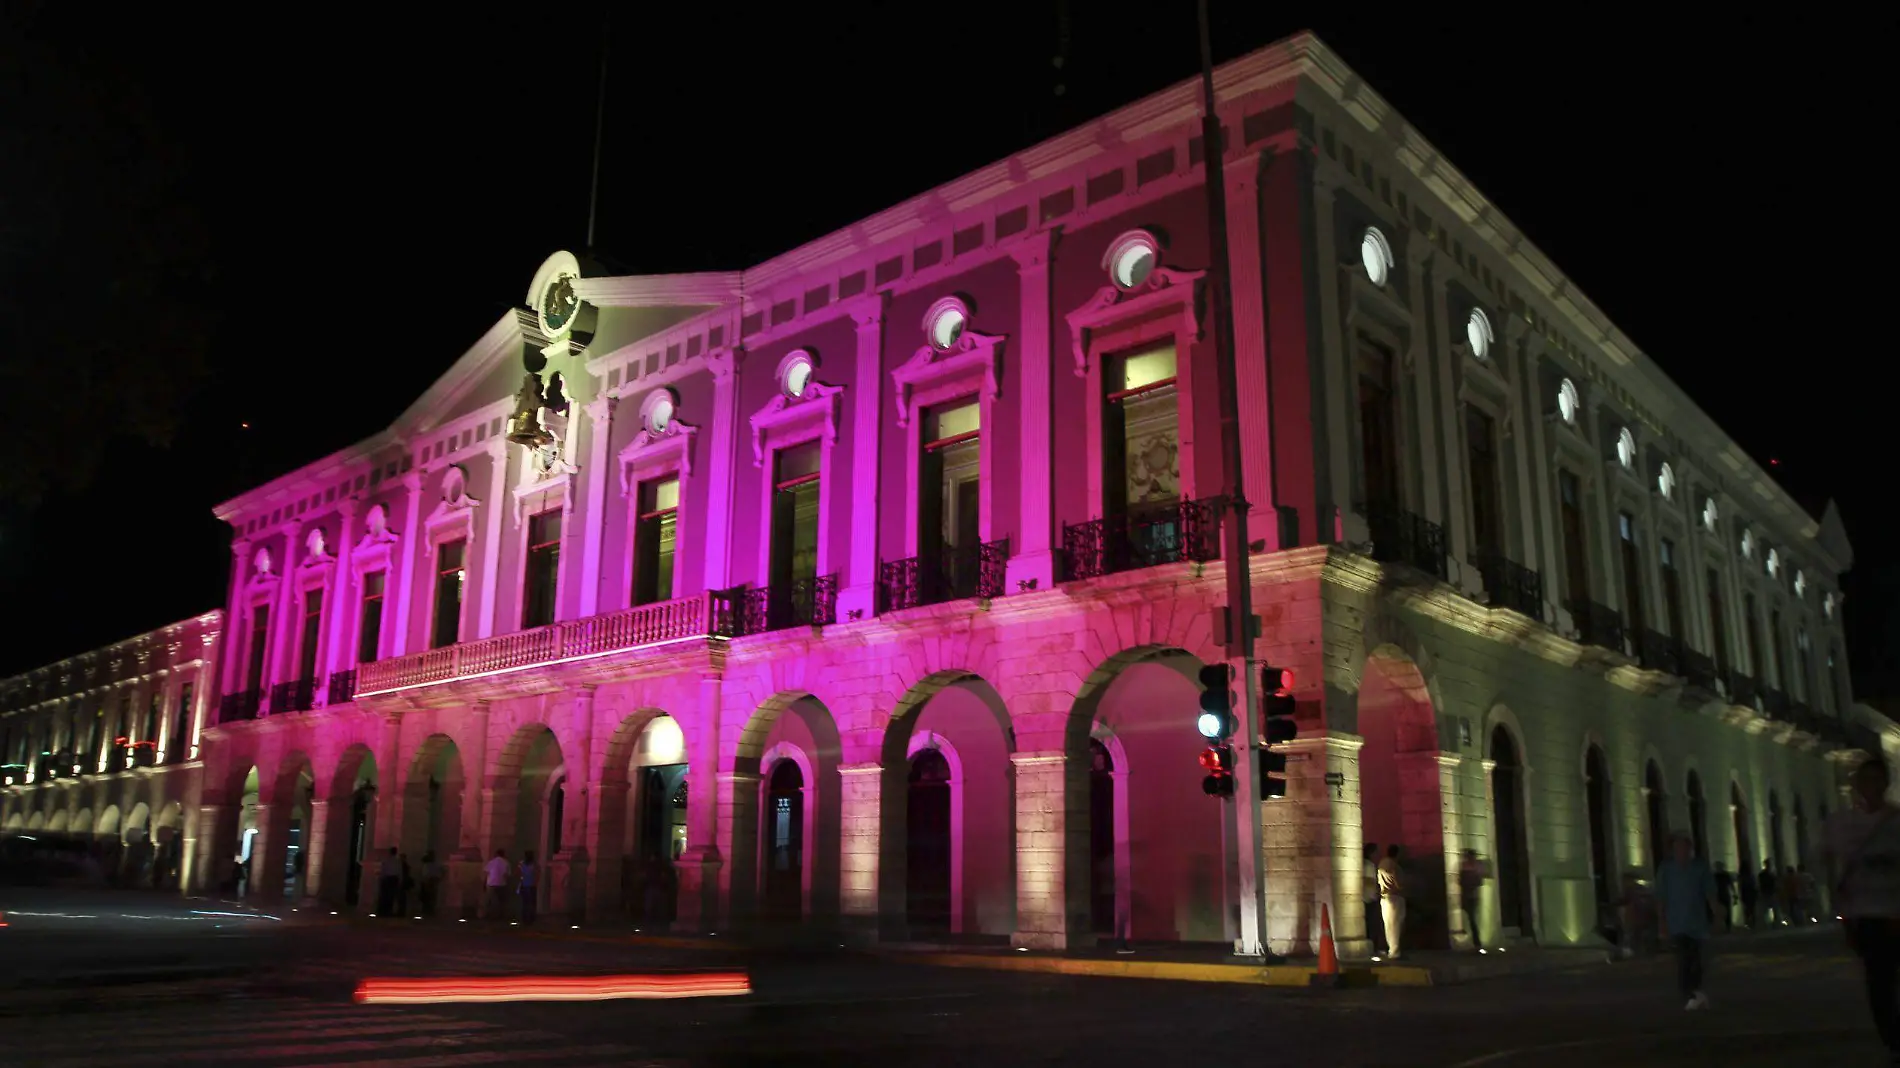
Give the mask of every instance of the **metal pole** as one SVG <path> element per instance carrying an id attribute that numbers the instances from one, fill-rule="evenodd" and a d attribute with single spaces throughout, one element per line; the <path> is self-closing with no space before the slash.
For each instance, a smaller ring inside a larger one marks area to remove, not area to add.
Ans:
<path id="1" fill-rule="evenodd" d="M 608 51 L 611 38 L 608 23 L 604 18 L 597 95 L 596 127 L 594 140 L 586 239 L 586 248 L 590 252 L 594 249 L 595 241 L 602 152 L 604 136 L 604 115 L 608 68 Z"/>
<path id="2" fill-rule="evenodd" d="M 1247 521 L 1249 505 L 1244 499 L 1238 409 L 1239 390 L 1233 340 L 1232 303 L 1223 170 L 1223 142 L 1216 107 L 1207 0 L 1197 0 L 1204 100 L 1203 147 L 1209 217 L 1216 364 L 1219 381 L 1219 413 L 1223 458 L 1223 496 L 1231 514 L 1226 525 L 1223 552 L 1228 601 L 1227 655 L 1239 674 L 1240 709 L 1235 784 L 1240 939 L 1235 951 L 1248 956 L 1265 955 L 1265 890 L 1261 858 L 1261 803 L 1258 780 L 1257 681 L 1252 648 L 1251 586 Z"/>

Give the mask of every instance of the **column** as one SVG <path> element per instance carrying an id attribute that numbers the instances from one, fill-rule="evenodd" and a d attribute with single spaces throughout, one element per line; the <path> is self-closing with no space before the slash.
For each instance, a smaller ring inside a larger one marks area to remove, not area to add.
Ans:
<path id="1" fill-rule="evenodd" d="M 380 736 L 376 754 L 378 778 L 376 800 L 375 826 L 372 834 L 373 848 L 364 866 L 366 879 L 372 880 L 364 900 L 374 901 L 374 879 L 379 865 L 391 846 L 399 847 L 401 842 L 402 793 L 407 769 L 400 766 L 400 716 L 388 713 L 382 719 Z"/>
<path id="2" fill-rule="evenodd" d="M 1519 351 L 1521 373 L 1534 402 L 1529 409 L 1526 427 L 1529 458 L 1527 466 L 1533 500 L 1526 511 L 1531 514 L 1533 542 L 1527 552 L 1526 566 L 1534 566 L 1540 571 L 1547 608 L 1553 610 L 1549 618 L 1561 634 L 1575 633 L 1574 623 L 1563 595 L 1564 565 L 1559 546 L 1558 492 L 1555 471 L 1557 455 L 1549 436 L 1553 432 L 1543 415 L 1545 400 L 1537 391 L 1546 388 L 1539 370 L 1541 343 L 1532 339 Z"/>
<path id="3" fill-rule="evenodd" d="M 250 552 L 251 544 L 247 538 L 240 537 L 233 540 L 231 547 L 233 556 L 229 589 L 226 625 L 232 627 L 235 634 L 245 634 L 244 605 L 243 589 L 246 583 L 251 560 Z M 229 659 L 221 676 L 221 685 L 215 688 L 221 693 L 236 693 L 239 689 L 238 680 L 232 674 L 233 667 L 242 661 L 242 655 Z"/>
<path id="4" fill-rule="evenodd" d="M 1447 941 L 1454 946 L 1462 944 L 1459 939 L 1469 940 L 1462 905 L 1463 896 L 1458 874 L 1468 836 L 1463 821 L 1464 805 L 1460 796 L 1460 780 L 1459 771 L 1464 759 L 1461 753 L 1441 752 L 1436 757 L 1439 775 L 1440 810 L 1443 830 L 1442 849 L 1443 874 L 1447 907 Z"/>
<path id="5" fill-rule="evenodd" d="M 731 923 L 757 918 L 759 897 L 758 836 L 759 821 L 758 802 L 762 777 L 757 772 L 719 772 L 718 821 L 718 848 L 725 861 L 721 869 L 721 897 L 726 905 L 725 913 Z"/>
<path id="6" fill-rule="evenodd" d="M 565 788 L 567 792 L 562 837 L 564 848 L 550 862 L 551 885 L 550 910 L 565 913 L 574 923 L 587 914 L 590 879 L 591 844 L 598 828 L 597 762 L 593 746 L 595 702 L 595 687 L 581 686 L 576 689 L 571 714 L 572 733 L 578 753 L 568 759 Z"/>
<path id="7" fill-rule="evenodd" d="M 1434 277 L 1430 286 L 1431 352 L 1437 403 L 1435 407 L 1444 459 L 1443 474 L 1445 479 L 1444 510 L 1438 518 L 1444 526 L 1448 563 L 1448 580 L 1475 600 L 1482 590 L 1482 577 L 1466 563 L 1469 557 L 1469 535 L 1466 506 L 1465 457 L 1462 412 L 1457 385 L 1462 376 L 1457 362 L 1464 358 L 1454 346 L 1448 276 Z M 1457 328 L 1462 331 L 1462 319 Z"/>
<path id="8" fill-rule="evenodd" d="M 398 554 L 399 562 L 393 570 L 400 577 L 396 591 L 395 624 L 390 652 L 391 657 L 399 657 L 407 653 L 412 631 L 410 609 L 411 597 L 416 575 L 415 555 L 418 543 L 424 537 L 420 527 L 421 473 L 418 468 L 402 476 L 402 485 L 405 491 L 405 525 L 401 532 L 401 542 Z"/>
<path id="9" fill-rule="evenodd" d="M 1343 956 L 1366 956 L 1369 952 L 1361 893 L 1364 879 L 1363 841 L 1358 756 L 1364 739 L 1340 732 L 1300 737 L 1280 747 L 1287 754 L 1286 796 L 1260 802 L 1263 866 L 1267 889 L 1266 940 L 1270 951 L 1283 954 L 1304 954 L 1318 951 L 1320 905 L 1329 905 L 1337 948 Z M 1326 783 L 1328 773 L 1339 776 L 1337 787 Z"/>
<path id="10" fill-rule="evenodd" d="M 196 827 L 187 826 L 181 865 L 190 875 L 186 889 L 188 893 L 200 895 L 218 895 L 231 873 L 235 855 L 234 842 L 219 842 L 234 814 L 234 808 L 227 804 L 211 804 L 198 806 Z"/>
<path id="11" fill-rule="evenodd" d="M 285 854 L 284 830 L 275 825 L 279 813 L 285 806 L 273 800 L 260 800 L 254 809 L 255 833 L 250 844 L 248 883 L 244 897 L 251 901 L 274 902 L 282 899 L 283 874 Z"/>
<path id="12" fill-rule="evenodd" d="M 1354 506 L 1352 471 L 1353 430 L 1356 425 L 1354 368 L 1359 355 L 1357 342 L 1351 334 L 1343 294 L 1347 292 L 1347 277 L 1339 266 L 1335 237 L 1334 211 L 1336 188 L 1333 182 L 1317 175 L 1312 185 L 1313 225 L 1317 271 L 1315 294 L 1319 304 L 1322 351 L 1333 355 L 1324 361 L 1325 409 L 1321 421 L 1326 447 L 1323 497 L 1332 501 L 1334 515 L 1318 516 L 1317 528 L 1322 538 L 1339 537 L 1351 544 L 1362 544 L 1370 538 L 1364 515 Z M 1236 276 L 1236 305 L 1241 304 Z M 1243 413 L 1243 429 L 1247 426 L 1247 416 Z M 1396 380 L 1401 369 L 1393 368 Z"/>
<path id="13" fill-rule="evenodd" d="M 1011 754 L 1015 772 L 1017 903 L 1017 927 L 1010 940 L 1013 947 L 1060 951 L 1069 947 L 1069 889 L 1065 875 L 1068 821 L 1065 804 L 1067 755 L 1059 750 Z"/>
<path id="14" fill-rule="evenodd" d="M 493 847 L 493 828 L 484 821 L 492 818 L 492 793 L 486 759 L 489 721 L 489 704 L 479 701 L 464 712 L 466 746 L 462 755 L 465 762 L 458 845 L 447 861 L 447 884 L 443 891 L 443 912 L 471 919 L 477 916 L 483 896 L 482 866 Z"/>
<path id="15" fill-rule="evenodd" d="M 708 354 L 707 365 L 713 375 L 714 389 L 711 447 L 706 470 L 707 491 L 705 497 L 705 561 L 704 588 L 709 591 L 723 590 L 731 585 L 731 530 L 733 519 L 734 472 L 736 463 L 738 385 L 735 374 L 743 358 L 743 349 L 729 349 Z M 727 329 L 736 330 L 738 323 L 730 323 Z"/>
<path id="16" fill-rule="evenodd" d="M 719 895 L 722 860 L 718 845 L 719 838 L 720 754 L 721 680 L 711 675 L 700 680 L 696 728 L 690 739 L 687 846 L 677 864 L 678 886 L 677 916 L 682 929 L 690 931 L 712 931 L 722 922 Z"/>
<path id="17" fill-rule="evenodd" d="M 865 944 L 876 940 L 879 926 L 879 888 L 881 776 L 883 767 L 875 763 L 840 765 L 841 812 L 840 903 L 841 919 L 847 938 Z"/>
<path id="18" fill-rule="evenodd" d="M 1053 342 L 1051 270 L 1053 254 L 1060 239 L 1060 229 L 1047 229 L 1011 250 L 1018 265 L 1021 325 L 1020 339 L 1012 354 L 1019 362 L 1019 392 L 1020 498 L 1017 530 L 1006 567 L 1005 592 L 1028 587 L 1054 588 L 1056 536 L 1052 486 L 1053 452 Z"/>
<path id="19" fill-rule="evenodd" d="M 1430 370 L 1435 367 L 1435 339 L 1443 336 L 1442 324 L 1436 334 L 1430 334 L 1430 320 L 1443 318 L 1443 308 L 1429 308 L 1434 251 L 1425 232 L 1410 229 L 1404 237 L 1408 307 L 1416 310 L 1406 349 L 1400 356 L 1400 405 L 1405 408 L 1406 425 L 1401 428 L 1417 452 L 1418 491 L 1407 506 L 1425 518 L 1442 519 L 1445 508 L 1442 483 L 1451 473 L 1440 458 L 1441 443 L 1435 432 L 1440 419 L 1432 400 L 1436 393 Z M 1409 485 L 1411 471 L 1401 480 Z"/>
<path id="20" fill-rule="evenodd" d="M 883 321 L 888 299 L 882 293 L 864 301 L 851 312 L 856 329 L 856 367 L 852 419 L 852 533 L 843 589 L 839 596 L 838 610 L 843 620 L 867 617 L 875 613 L 878 570 L 879 462 L 881 455 L 881 429 L 884 423 Z"/>
<path id="21" fill-rule="evenodd" d="M 349 630 L 346 622 L 355 616 L 355 607 L 350 598 L 353 576 L 352 564 L 355 535 L 355 520 L 360 503 L 354 498 L 346 498 L 339 502 L 340 525 L 333 572 L 327 596 L 325 629 L 326 633 L 327 670 L 321 683 L 326 706 L 330 703 L 328 687 L 330 674 L 351 669 L 356 665 L 355 649 L 346 647 Z"/>
<path id="22" fill-rule="evenodd" d="M 494 633 L 497 595 L 500 582 L 499 561 L 503 516 L 507 509 L 507 471 L 510 454 L 506 437 L 499 435 L 490 439 L 487 448 L 490 465 L 490 476 L 487 500 L 483 502 L 484 524 L 480 575 L 479 614 L 476 621 L 478 637 L 489 637 Z"/>
<path id="23" fill-rule="evenodd" d="M 603 396 L 587 404 L 584 409 L 591 420 L 587 469 L 582 473 L 587 482 L 583 535 L 581 579 L 578 607 L 579 618 L 585 618 L 598 613 L 601 587 L 601 549 L 605 525 L 604 505 L 607 486 L 612 476 L 608 454 L 611 439 L 612 417 L 618 400 L 610 396 Z"/>
<path id="24" fill-rule="evenodd" d="M 309 907 L 324 901 L 329 889 L 326 885 L 326 857 L 330 836 L 330 800 L 314 796 L 309 805 L 310 813 L 303 850 L 304 864 L 304 893 L 298 905 Z"/>
<path id="25" fill-rule="evenodd" d="M 1481 920 L 1482 932 L 1486 945 L 1496 945 L 1502 934 L 1501 900 L 1503 871 L 1499 859 L 1499 831 L 1496 818 L 1497 813 L 1494 777 L 1497 762 L 1492 759 L 1481 759 L 1483 813 L 1482 818 L 1487 848 L 1481 848 L 1480 855 L 1486 862 L 1490 875 L 1484 886 Z M 1522 934 L 1530 936 L 1529 924 Z M 1528 858 L 1519 858 L 1522 863 L 1528 864 Z"/>
<path id="26" fill-rule="evenodd" d="M 1263 242 L 1261 234 L 1259 176 L 1261 161 L 1258 156 L 1244 156 L 1224 171 L 1231 278 L 1233 339 L 1239 402 L 1239 429 L 1241 441 L 1241 469 L 1237 480 L 1249 505 L 1249 537 L 1265 539 L 1270 551 L 1280 548 L 1278 516 L 1270 496 L 1272 451 L 1267 396 L 1266 310 L 1263 274 Z M 1323 531 L 1329 526 L 1323 520 L 1318 527 Z"/>

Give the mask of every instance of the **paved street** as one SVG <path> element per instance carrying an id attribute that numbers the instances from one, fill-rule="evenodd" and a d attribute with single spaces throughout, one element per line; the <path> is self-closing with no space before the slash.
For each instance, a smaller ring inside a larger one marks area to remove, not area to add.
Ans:
<path id="1" fill-rule="evenodd" d="M 11 1065 L 339 1065 L 405 1068 L 433 1065 L 837 1065 L 1190 1064 L 1218 1051 L 1245 1051 L 1249 1064 L 1279 1059 L 1310 1065 L 1520 1066 L 1711 1064 L 1879 1064 L 1852 968 L 1833 929 L 1722 942 L 1711 972 L 1712 1011 L 1687 1014 L 1674 996 L 1672 959 L 1579 964 L 1562 971 L 1427 989 L 1317 991 L 941 969 L 854 956 L 762 955 L 747 959 L 757 993 L 751 998 L 653 1002 L 458 1004 L 395 1007 L 352 1005 L 349 992 L 362 976 L 580 975 L 732 964 L 739 955 L 630 946 L 471 928 L 306 927 L 274 968 L 207 996 L 115 1006 L 114 990 L 87 1007 L 8 1018 L 0 1030 L 0 1063 Z"/>

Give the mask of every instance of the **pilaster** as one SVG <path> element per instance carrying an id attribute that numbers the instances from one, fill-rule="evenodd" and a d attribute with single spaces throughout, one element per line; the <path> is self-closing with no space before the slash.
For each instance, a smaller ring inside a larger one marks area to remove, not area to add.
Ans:
<path id="1" fill-rule="evenodd" d="M 1020 340 L 1014 352 L 1018 363 L 1019 401 L 1020 497 L 1016 541 L 1006 566 L 1006 591 L 1028 587 L 1053 588 L 1055 575 L 1055 537 L 1052 481 L 1054 456 L 1052 293 L 1051 270 L 1054 252 L 1060 240 L 1059 228 L 1043 231 L 1013 249 L 1012 254 L 1018 265 L 1021 321 Z"/>
<path id="2" fill-rule="evenodd" d="M 852 448 L 852 530 L 842 589 L 839 594 L 837 609 L 841 619 L 865 618 L 875 613 L 878 560 L 879 470 L 881 456 L 882 403 L 885 392 L 882 352 L 887 296 L 881 293 L 866 300 L 850 313 L 856 328 L 856 361 Z"/>
<path id="3" fill-rule="evenodd" d="M 587 469 L 582 473 L 587 482 L 583 523 L 582 561 L 578 605 L 579 619 L 597 614 L 602 583 L 601 572 L 602 542 L 606 525 L 604 512 L 606 489 L 611 477 L 608 456 L 613 416 L 618 400 L 611 396 L 603 396 L 585 405 L 585 412 L 590 418 Z"/>
<path id="4" fill-rule="evenodd" d="M 1302 736 L 1279 747 L 1287 756 L 1287 791 L 1283 798 L 1261 801 L 1262 852 L 1267 890 L 1266 939 L 1272 953 L 1303 954 L 1317 951 L 1320 904 L 1330 904 L 1340 953 L 1350 956 L 1366 954 L 1365 920 L 1360 891 L 1363 880 L 1363 838 L 1358 760 L 1363 738 L 1333 731 L 1323 736 Z M 1328 773 L 1339 775 L 1339 786 L 1327 785 Z"/>
<path id="5" fill-rule="evenodd" d="M 1059 951 L 1068 948 L 1070 940 L 1070 901 L 1065 869 L 1068 823 L 1065 804 L 1067 757 L 1061 750 L 1010 754 L 1015 773 L 1017 904 L 1017 926 L 1010 939 L 1013 947 Z"/>
<path id="6" fill-rule="evenodd" d="M 734 473 L 737 462 L 738 384 L 736 378 L 744 353 L 736 348 L 710 353 L 706 363 L 713 376 L 714 386 L 711 450 L 706 470 L 707 490 L 705 497 L 704 544 L 710 548 L 705 557 L 705 590 L 722 590 L 731 586 L 731 531 L 734 518 Z"/>
<path id="7" fill-rule="evenodd" d="M 696 729 L 690 737 L 688 780 L 687 847 L 676 865 L 678 880 L 678 919 L 687 931 L 712 931 L 723 921 L 720 896 L 723 859 L 720 851 L 719 802 L 720 719 L 722 711 L 721 679 L 711 676 L 700 679 Z"/>
<path id="8" fill-rule="evenodd" d="M 1334 216 L 1337 189 L 1331 180 L 1317 176 L 1311 186 L 1315 259 L 1318 264 L 1316 294 L 1320 310 L 1319 328 L 1323 352 L 1328 353 L 1322 372 L 1325 399 L 1323 416 L 1326 475 L 1323 495 L 1332 501 L 1335 515 L 1321 515 L 1316 526 L 1323 539 L 1341 536 L 1350 543 L 1362 543 L 1369 535 L 1363 518 L 1353 506 L 1352 436 L 1356 421 L 1355 374 L 1359 346 L 1344 325 L 1350 300 L 1349 280 L 1339 264 Z M 1236 278 L 1236 305 L 1242 302 Z M 1403 394 L 1394 381 L 1395 400 Z M 1394 367 L 1395 379 L 1401 371 Z"/>
<path id="9" fill-rule="evenodd" d="M 349 595 L 353 578 L 352 560 L 356 535 L 355 526 L 359 503 L 355 498 L 346 498 L 339 503 L 340 522 L 339 539 L 326 606 L 327 618 L 325 622 L 328 669 L 325 673 L 321 688 L 326 706 L 331 703 L 328 688 L 330 675 L 354 668 L 356 650 L 347 643 L 348 621 L 355 616 Z"/>
<path id="10" fill-rule="evenodd" d="M 1269 552 L 1281 548 L 1279 522 L 1270 496 L 1272 452 L 1268 399 L 1265 299 L 1259 180 L 1261 159 L 1248 154 L 1223 171 L 1226 188 L 1227 227 L 1231 277 L 1233 341 L 1239 399 L 1239 430 L 1241 442 L 1240 488 L 1249 505 L 1251 537 L 1265 539 Z"/>
<path id="11" fill-rule="evenodd" d="M 310 815 L 306 829 L 307 834 L 302 853 L 304 859 L 303 894 L 299 905 L 310 906 L 329 897 L 326 856 L 329 845 L 331 829 L 331 802 L 324 798 L 313 798 L 309 804 Z"/>
<path id="12" fill-rule="evenodd" d="M 490 479 L 487 499 L 480 504 L 485 513 L 481 563 L 477 637 L 484 638 L 494 635 L 497 609 L 497 596 L 500 585 L 500 551 L 502 536 L 502 520 L 507 508 L 507 472 L 510 456 L 506 436 L 497 436 L 490 439 L 487 450 L 490 461 Z"/>
<path id="13" fill-rule="evenodd" d="M 413 629 L 410 609 L 413 589 L 416 583 L 416 550 L 422 533 L 419 526 L 421 499 L 421 475 L 419 470 L 413 470 L 402 477 L 402 486 L 405 492 L 405 525 L 401 533 L 398 568 L 400 577 L 396 592 L 396 616 L 390 651 L 390 657 L 399 657 L 407 654 Z"/>
<path id="14" fill-rule="evenodd" d="M 840 765 L 841 814 L 840 857 L 840 906 L 842 923 L 848 936 L 860 942 L 875 941 L 879 927 L 880 883 L 879 879 L 882 766 L 875 763 Z"/>

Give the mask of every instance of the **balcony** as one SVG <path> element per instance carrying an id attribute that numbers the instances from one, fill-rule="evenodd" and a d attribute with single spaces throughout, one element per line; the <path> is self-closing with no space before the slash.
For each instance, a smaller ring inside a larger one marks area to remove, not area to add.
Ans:
<path id="1" fill-rule="evenodd" d="M 1753 677 L 1739 672 L 1731 672 L 1729 682 L 1729 699 L 1732 704 L 1747 707 L 1754 707 L 1759 689 L 1758 684 Z"/>
<path id="2" fill-rule="evenodd" d="M 1481 551 L 1475 558 L 1491 605 L 1515 611 L 1539 622 L 1544 620 L 1543 588 L 1540 572 L 1525 567 L 1499 553 Z"/>
<path id="3" fill-rule="evenodd" d="M 334 705 L 348 703 L 354 698 L 357 682 L 357 669 L 334 672 L 330 675 L 325 704 Z"/>
<path id="4" fill-rule="evenodd" d="M 1644 627 L 1639 633 L 1637 644 L 1638 660 L 1644 668 L 1678 676 L 1683 675 L 1681 642 L 1676 638 Z"/>
<path id="5" fill-rule="evenodd" d="M 833 574 L 805 580 L 796 580 L 780 586 L 746 587 L 731 592 L 742 602 L 734 636 L 758 634 L 801 626 L 825 626 L 836 622 L 837 575 Z"/>
<path id="6" fill-rule="evenodd" d="M 878 612 L 887 612 L 970 598 L 990 599 L 1002 596 L 1008 541 L 1004 539 L 967 548 L 947 548 L 933 557 L 918 557 L 881 564 L 878 587 Z"/>
<path id="7" fill-rule="evenodd" d="M 262 695 L 259 689 L 254 688 L 224 695 L 220 700 L 218 720 L 219 724 L 252 720 L 256 718 L 260 706 Z"/>
<path id="8" fill-rule="evenodd" d="M 1623 620 L 1619 610 L 1585 599 L 1571 601 L 1570 608 L 1582 642 L 1621 653 L 1625 652 Z"/>
<path id="9" fill-rule="evenodd" d="M 737 616 L 731 591 L 717 591 L 478 640 L 363 665 L 356 671 L 356 697 L 693 638 L 730 637 L 737 633 Z"/>
<path id="10" fill-rule="evenodd" d="M 314 706 L 315 690 L 315 679 L 305 678 L 276 684 L 272 689 L 268 708 L 272 714 L 306 711 Z"/>
<path id="11" fill-rule="evenodd" d="M 1408 566 L 1445 582 L 1448 576 L 1444 530 L 1440 525 L 1392 504 L 1368 503 L 1365 509 L 1371 543 L 1371 558 L 1384 563 Z"/>
<path id="12" fill-rule="evenodd" d="M 1217 497 L 1132 509 L 1128 514 L 1064 526 L 1062 552 L 1063 578 L 1067 581 L 1085 580 L 1110 574 L 1183 561 L 1205 562 L 1220 558 L 1219 535 L 1224 499 Z"/>
<path id="13" fill-rule="evenodd" d="M 1760 690 L 1763 711 L 1769 718 L 1785 722 L 1791 722 L 1791 703 L 1787 694 L 1779 689 L 1764 687 Z"/>
<path id="14" fill-rule="evenodd" d="M 1716 665 L 1710 657 L 1685 646 L 1681 652 L 1682 674 L 1690 684 L 1710 693 L 1717 693 L 1717 681 L 1720 676 Z"/>

